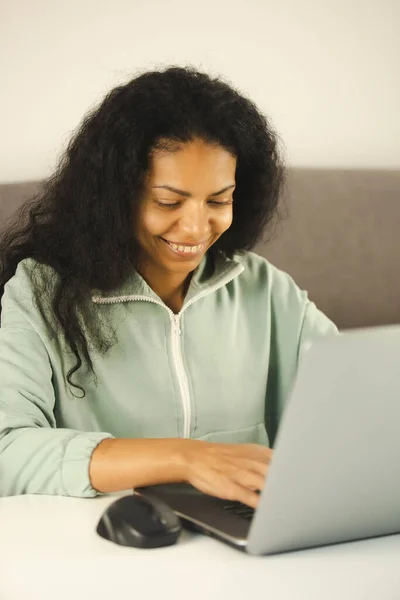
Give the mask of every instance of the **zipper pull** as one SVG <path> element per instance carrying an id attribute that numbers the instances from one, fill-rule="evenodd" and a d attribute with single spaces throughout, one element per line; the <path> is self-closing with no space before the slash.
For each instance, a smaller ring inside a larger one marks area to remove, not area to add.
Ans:
<path id="1" fill-rule="evenodd" d="M 174 315 L 174 326 L 175 332 L 178 336 L 179 335 L 181 334 L 180 321 L 179 315 Z"/>

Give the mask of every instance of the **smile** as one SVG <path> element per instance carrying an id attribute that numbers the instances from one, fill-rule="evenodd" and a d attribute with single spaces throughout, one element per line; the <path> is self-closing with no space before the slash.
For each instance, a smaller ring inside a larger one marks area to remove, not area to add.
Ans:
<path id="1" fill-rule="evenodd" d="M 162 238 L 161 238 L 169 247 L 175 254 L 182 256 L 186 256 L 188 257 L 196 255 L 202 252 L 207 244 L 203 243 L 198 245 L 179 245 L 171 242 Z"/>

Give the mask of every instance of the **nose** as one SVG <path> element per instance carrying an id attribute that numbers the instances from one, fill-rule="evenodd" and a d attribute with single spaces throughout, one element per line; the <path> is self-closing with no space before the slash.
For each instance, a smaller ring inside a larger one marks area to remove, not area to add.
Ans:
<path id="1" fill-rule="evenodd" d="M 182 211 L 179 222 L 179 227 L 183 240 L 188 243 L 204 242 L 209 236 L 209 220 L 207 210 L 203 203 L 199 203 L 193 200 L 192 201 L 188 200 L 185 204 Z"/>

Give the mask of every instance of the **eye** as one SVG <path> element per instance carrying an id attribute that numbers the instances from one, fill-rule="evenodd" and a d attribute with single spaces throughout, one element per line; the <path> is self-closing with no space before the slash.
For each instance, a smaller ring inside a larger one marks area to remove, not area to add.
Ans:
<path id="1" fill-rule="evenodd" d="M 209 203 L 215 206 L 225 206 L 233 204 L 233 200 L 223 201 L 216 201 L 210 200 Z"/>
<path id="2" fill-rule="evenodd" d="M 159 207 L 167 209 L 171 209 L 176 208 L 180 206 L 181 202 L 163 202 L 159 200 L 156 199 L 155 202 Z M 214 200 L 210 200 L 209 199 L 208 204 L 210 204 L 214 207 L 218 207 L 227 206 L 233 204 L 233 200 L 222 201 Z"/>
<path id="3" fill-rule="evenodd" d="M 155 200 L 156 204 L 161 207 L 164 208 L 174 208 L 180 205 L 180 203 L 178 202 L 172 203 L 174 202 L 162 202 L 158 200 Z"/>

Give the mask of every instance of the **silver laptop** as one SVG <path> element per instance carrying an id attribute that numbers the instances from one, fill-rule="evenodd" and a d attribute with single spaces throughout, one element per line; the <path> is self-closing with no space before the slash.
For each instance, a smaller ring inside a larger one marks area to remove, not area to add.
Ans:
<path id="1" fill-rule="evenodd" d="M 212 536 L 255 555 L 276 553 L 396 533 L 400 532 L 400 325 L 348 331 L 316 341 L 302 355 L 295 382 L 278 433 L 272 461 L 257 510 L 203 494 L 191 486 L 184 484 L 157 485 L 136 490 L 141 493 L 162 498 L 181 518 L 185 526 Z"/>

